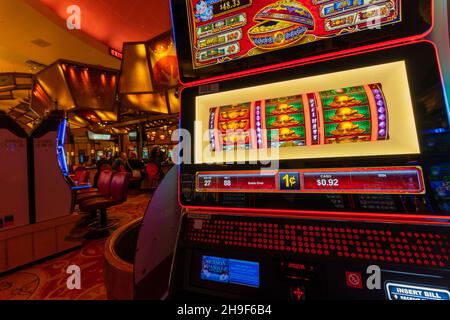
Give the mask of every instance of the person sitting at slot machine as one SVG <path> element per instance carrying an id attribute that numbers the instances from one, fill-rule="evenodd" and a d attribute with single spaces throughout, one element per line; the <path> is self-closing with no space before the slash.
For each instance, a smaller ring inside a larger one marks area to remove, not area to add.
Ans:
<path id="1" fill-rule="evenodd" d="M 130 187 L 139 189 L 144 177 L 142 171 L 144 167 L 144 165 L 143 161 L 139 160 L 136 153 L 132 152 L 130 155 L 130 157 L 126 162 L 127 169 L 131 169 L 132 176 L 133 178 L 131 182 L 130 183 Z"/>
<path id="2" fill-rule="evenodd" d="M 117 172 L 130 172 L 131 174 L 131 168 L 127 168 L 126 164 L 128 159 L 127 154 L 124 152 L 122 152 L 120 156 L 121 157 L 116 158 L 112 166 L 113 170 Z"/>
<path id="3" fill-rule="evenodd" d="M 158 173 L 160 180 L 164 177 L 164 173 L 162 169 L 162 164 L 164 160 L 163 157 L 163 155 L 159 147 L 154 147 L 151 152 L 150 163 L 151 163 L 155 164 L 158 168 Z"/>
<path id="4" fill-rule="evenodd" d="M 134 152 L 133 151 L 130 155 L 130 157 L 127 162 L 128 162 L 128 164 L 131 168 L 133 170 L 140 170 L 143 168 L 143 164 L 144 164 L 142 160 L 140 160 L 137 158 L 137 154 Z"/>

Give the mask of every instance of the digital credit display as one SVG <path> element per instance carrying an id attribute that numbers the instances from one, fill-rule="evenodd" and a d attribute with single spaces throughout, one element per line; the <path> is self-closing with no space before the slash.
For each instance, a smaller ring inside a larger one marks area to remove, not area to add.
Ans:
<path id="1" fill-rule="evenodd" d="M 221 283 L 242 285 L 259 288 L 260 283 L 259 276 L 259 263 L 241 260 L 230 259 L 211 256 L 202 256 L 201 277 L 202 280 L 212 281 Z"/>
<path id="2" fill-rule="evenodd" d="M 309 169 L 270 171 L 271 170 L 235 172 L 197 172 L 196 187 L 197 192 L 262 192 L 325 193 L 383 194 L 421 194 L 425 193 L 423 174 L 420 167 L 383 167 L 378 168 L 351 168 L 329 169 Z"/>
<path id="3" fill-rule="evenodd" d="M 402 21 L 402 0 L 259 0 L 186 0 L 189 17 L 190 38 L 194 69 L 219 64 L 238 59 L 257 55 L 293 46 L 297 46 L 370 29 L 379 29 L 385 26 Z"/>

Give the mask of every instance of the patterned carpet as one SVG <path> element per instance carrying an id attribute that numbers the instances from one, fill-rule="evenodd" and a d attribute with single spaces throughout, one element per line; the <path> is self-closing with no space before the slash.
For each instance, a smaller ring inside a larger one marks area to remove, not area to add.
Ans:
<path id="1" fill-rule="evenodd" d="M 106 292 L 103 280 L 103 256 L 105 239 L 100 240 L 86 241 L 82 248 L 33 266 L 18 271 L 0 278 L 0 300 L 92 300 L 106 300 Z M 120 225 L 123 225 L 144 215 L 146 209 L 151 196 L 148 194 L 141 194 L 137 195 L 130 195 L 127 202 L 122 205 L 109 209 L 109 217 L 115 219 L 120 219 Z M 69 265 L 78 265 L 81 270 L 81 290 L 69 290 L 66 285 L 67 277 L 66 270 Z M 73 239 L 83 234 L 83 228 L 73 231 L 71 235 Z"/>

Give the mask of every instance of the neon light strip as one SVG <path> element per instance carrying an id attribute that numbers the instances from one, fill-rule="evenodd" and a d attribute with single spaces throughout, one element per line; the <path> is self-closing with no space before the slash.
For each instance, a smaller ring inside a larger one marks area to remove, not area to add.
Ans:
<path id="1" fill-rule="evenodd" d="M 363 85 L 365 92 L 368 99 L 370 112 L 371 116 L 371 141 L 377 141 L 378 139 L 378 132 L 379 130 L 378 125 L 379 127 L 378 114 L 377 107 L 374 95 L 372 91 L 368 85 Z"/>
<path id="2" fill-rule="evenodd" d="M 218 106 L 215 110 L 214 125 L 215 147 L 215 150 L 218 151 L 218 150 L 222 150 L 223 147 L 223 143 L 221 135 L 219 130 L 217 130 L 218 126 L 219 116 L 220 112 L 220 108 Z M 180 119 L 181 121 L 181 118 Z"/>
<path id="3" fill-rule="evenodd" d="M 249 145 L 250 145 L 252 149 L 257 149 L 261 146 L 258 142 L 256 130 L 252 130 L 252 128 L 256 128 L 257 130 L 256 122 L 257 124 L 256 117 L 256 111 L 258 107 L 260 111 L 260 108 L 258 104 L 258 101 L 254 102 L 251 102 L 249 111 L 250 113 L 250 138 Z"/>
<path id="4" fill-rule="evenodd" d="M 319 131 L 319 140 L 321 145 L 325 144 L 325 122 L 323 110 L 322 100 L 320 96 L 320 93 L 315 93 L 312 95 L 314 95 L 316 107 L 318 121 Z"/>
<path id="5" fill-rule="evenodd" d="M 450 61 L 449 57 L 450 53 L 450 38 L 448 25 L 450 22 L 450 16 L 448 15 L 450 3 L 447 1 L 433 1 L 434 7 L 432 14 L 436 16 L 435 20 L 437 21 L 431 34 L 430 39 L 435 42 L 435 45 L 437 53 L 439 69 L 442 71 L 440 75 L 443 88 L 444 98 L 447 109 L 448 120 L 450 121 L 450 100 L 449 102 L 450 94 Z"/>
<path id="6" fill-rule="evenodd" d="M 264 100 L 262 100 L 260 104 L 261 108 L 260 110 L 261 112 L 261 120 L 262 138 L 262 148 L 267 148 L 268 146 L 267 125 L 266 127 L 266 101 Z"/>
<path id="7" fill-rule="evenodd" d="M 301 95 L 304 113 L 305 134 L 306 142 L 307 147 L 312 145 L 312 125 L 311 110 L 311 106 L 309 102 L 308 97 L 307 95 Z"/>
<path id="8" fill-rule="evenodd" d="M 80 190 L 92 188 L 92 185 L 88 184 L 85 185 L 77 186 L 72 187 L 72 190 Z"/>
<path id="9" fill-rule="evenodd" d="M 67 125 L 67 119 L 63 119 L 58 129 L 57 140 L 57 155 L 60 166 L 61 169 L 64 176 L 67 176 L 69 172 L 68 165 L 65 153 L 65 147 L 64 149 L 66 135 Z"/>

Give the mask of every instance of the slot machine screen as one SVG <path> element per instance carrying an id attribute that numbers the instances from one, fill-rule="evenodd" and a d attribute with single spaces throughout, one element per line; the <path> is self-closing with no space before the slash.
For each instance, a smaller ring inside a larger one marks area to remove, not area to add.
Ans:
<path id="1" fill-rule="evenodd" d="M 79 150 L 78 153 L 79 160 L 79 164 L 85 164 L 83 163 L 87 162 L 85 152 L 84 150 Z"/>
<path id="2" fill-rule="evenodd" d="M 96 161 L 98 161 L 105 155 L 104 151 L 98 150 L 96 152 Z"/>
<path id="3" fill-rule="evenodd" d="M 203 255 L 202 259 L 200 276 L 201 280 L 215 282 L 225 284 L 233 284 L 252 287 L 259 287 L 260 280 L 259 271 L 259 263 L 255 262 L 211 256 Z"/>
<path id="4" fill-rule="evenodd" d="M 149 149 L 147 148 L 143 148 L 142 154 L 142 158 L 145 159 L 149 159 Z"/>
<path id="5" fill-rule="evenodd" d="M 129 136 L 129 141 L 137 141 L 137 131 L 131 131 L 133 132 L 129 132 L 128 138 Z"/>
<path id="6" fill-rule="evenodd" d="M 178 53 L 181 62 L 182 80 L 187 82 L 191 79 L 220 75 L 245 69 L 297 59 L 330 51 L 335 51 L 367 45 L 376 42 L 394 40 L 424 33 L 430 28 L 432 19 L 429 0 L 297 0 L 188 0 L 184 1 L 173 1 L 172 6 L 175 24 L 175 33 L 178 45 Z"/>
<path id="7" fill-rule="evenodd" d="M 407 154 L 415 154 L 420 153 L 411 99 L 405 65 L 402 61 L 392 63 L 270 84 L 242 89 L 234 91 L 200 96 L 196 97 L 196 119 L 199 132 L 209 131 L 208 139 L 204 139 L 205 134 L 195 134 L 195 163 L 227 162 L 281 160 L 308 158 L 366 156 Z"/>
<path id="8" fill-rule="evenodd" d="M 291 46 L 297 46 L 361 31 L 375 27 L 382 28 L 388 25 L 401 22 L 401 0 L 377 0 L 373 1 L 357 0 L 353 1 L 341 0 L 337 1 L 317 0 L 304 1 L 244 0 L 237 1 L 201 0 L 188 0 L 188 10 L 191 14 L 189 21 L 191 26 L 190 33 L 195 69 L 215 64 L 257 55 Z"/>

